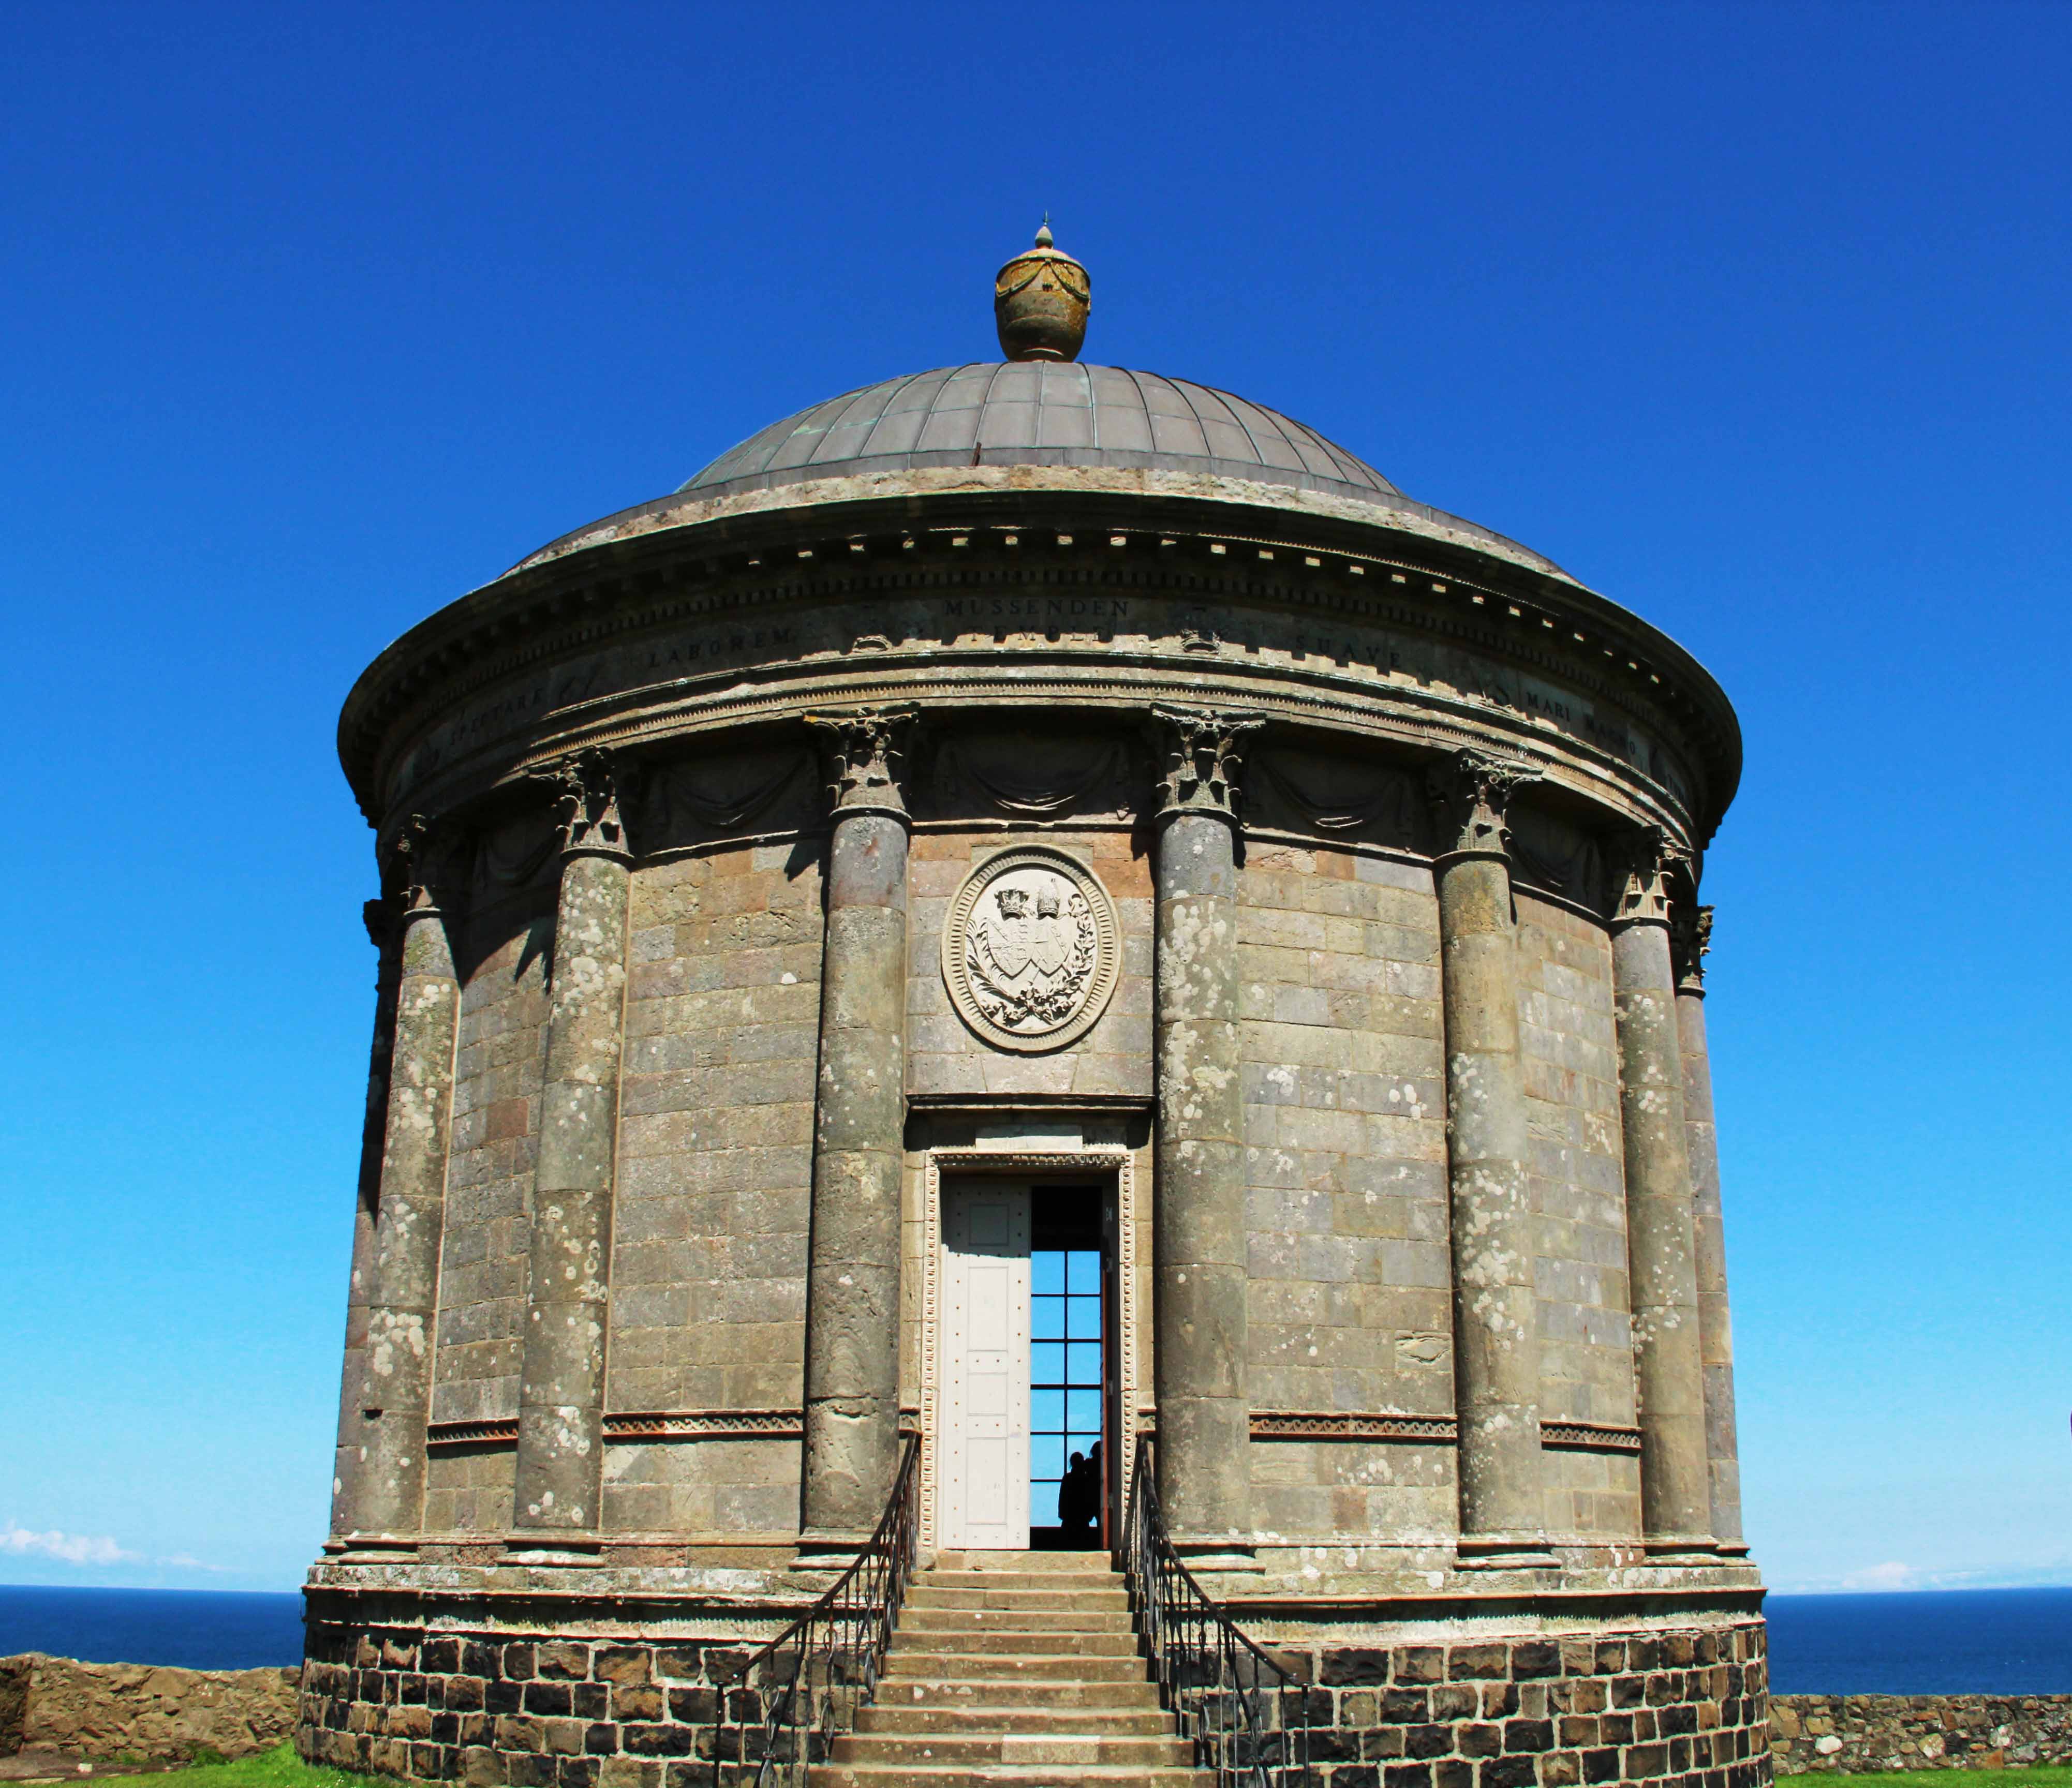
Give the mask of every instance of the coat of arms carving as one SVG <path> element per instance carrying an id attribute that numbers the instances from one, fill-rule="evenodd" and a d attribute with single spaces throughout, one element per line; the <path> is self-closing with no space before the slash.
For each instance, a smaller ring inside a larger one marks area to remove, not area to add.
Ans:
<path id="1" fill-rule="evenodd" d="M 996 1047 L 1024 1051 L 1056 1050 L 1078 1038 L 1097 1021 L 1114 989 L 1119 967 L 1119 931 L 1113 902 L 1091 869 L 1063 851 L 1048 846 L 1024 846 L 997 854 L 973 870 L 952 901 L 942 939 L 942 970 L 953 1002 L 967 1025 Z"/>

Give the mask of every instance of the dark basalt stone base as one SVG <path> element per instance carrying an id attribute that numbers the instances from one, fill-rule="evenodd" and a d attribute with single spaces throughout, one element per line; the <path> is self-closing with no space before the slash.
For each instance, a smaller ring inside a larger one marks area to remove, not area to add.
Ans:
<path id="1" fill-rule="evenodd" d="M 1317 1788 L 1577 1788 L 1577 1785 L 1638 1782 L 1674 1788 L 1768 1788 L 1772 1778 L 1764 1622 L 1743 1618 L 1712 1624 L 1437 1642 L 1347 1644 L 1285 1633 L 1272 1647 L 1311 1683 L 1311 1780 Z M 628 1638 L 624 1609 L 600 1605 L 597 1634 L 562 1618 L 552 1631 L 425 1630 L 391 1599 L 385 1625 L 312 1608 L 296 1746 L 308 1761 L 417 1781 L 462 1781 L 476 1788 L 712 1788 L 712 1725 L 722 1694 L 754 1646 L 739 1635 Z"/>
<path id="2" fill-rule="evenodd" d="M 1447 1643 L 1307 1648 L 1284 1641 L 1275 1649 L 1306 1656 L 1318 1698 L 1311 1711 L 1313 1780 L 1332 1788 L 1569 1788 L 1580 1784 L 1643 1782 L 1673 1788 L 1766 1788 L 1771 1780 L 1765 1624 L 1759 1619 L 1723 1625 Z"/>

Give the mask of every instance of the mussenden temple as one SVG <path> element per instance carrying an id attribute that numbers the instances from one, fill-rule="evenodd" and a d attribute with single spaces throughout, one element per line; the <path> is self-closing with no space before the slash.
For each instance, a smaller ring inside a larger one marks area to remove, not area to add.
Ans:
<path id="1" fill-rule="evenodd" d="M 1702 861 L 1740 774 L 1737 718 L 1708 673 L 1663 633 L 1511 540 L 1407 497 L 1367 463 L 1282 413 L 1186 380 L 1079 362 L 1091 285 L 1046 229 L 995 281 L 1001 360 L 888 379 L 775 422 L 668 494 L 564 536 L 413 627 L 360 677 L 339 726 L 343 769 L 377 836 L 379 979 L 330 1539 L 310 1576 L 301 1749 L 310 1758 L 413 1778 L 566 1788 L 1006 1783 L 1485 1788 L 1639 1781 L 1733 1788 L 1769 1780 L 1762 1586 L 1741 1538 L 1731 1349 L 1704 1002 Z"/>

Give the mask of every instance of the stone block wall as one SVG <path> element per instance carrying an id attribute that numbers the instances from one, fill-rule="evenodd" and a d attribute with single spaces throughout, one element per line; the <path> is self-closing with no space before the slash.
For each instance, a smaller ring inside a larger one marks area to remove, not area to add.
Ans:
<path id="1" fill-rule="evenodd" d="M 461 1005 L 430 1418 L 434 1424 L 516 1419 L 524 1324 L 530 1243 L 531 1189 L 540 1117 L 553 925 L 550 886 L 544 911 L 528 912 L 520 902 L 479 915 L 465 935 Z M 471 1449 L 461 1454 L 435 1450 L 428 1457 L 426 1530 L 434 1532 L 497 1532 L 511 1521 L 512 1456 L 509 1451 Z"/>
<path id="2" fill-rule="evenodd" d="M 639 1640 L 479 1632 L 429 1634 L 413 1628 L 340 1627 L 311 1623 L 296 1745 L 307 1761 L 410 1779 L 554 1788 L 710 1788 L 709 1745 L 721 1686 L 734 1679 L 751 1647 L 733 1639 Z"/>
<path id="3" fill-rule="evenodd" d="M 819 846 L 810 840 L 726 848 L 641 871 L 633 879 L 614 1254 L 607 1408 L 637 1412 L 796 1409 L 803 1401 L 804 1328 L 822 930 Z M 604 1506 L 606 1531 L 688 1537 L 796 1531 L 798 1482 L 797 1441 L 726 1441 L 609 1446 Z"/>
<path id="4" fill-rule="evenodd" d="M 1531 1133 L 1531 1176 L 1538 1235 L 1535 1275 L 1541 1335 L 1541 1419 L 1630 1428 L 1638 1421 L 1632 1357 L 1618 1078 L 1610 942 L 1602 924 L 1520 890 L 1515 896 L 1519 923 L 1520 1036 Z M 1548 1449 L 1541 1457 L 1549 1532 L 1587 1539 L 1637 1535 L 1640 1522 L 1638 1454 Z"/>
<path id="5" fill-rule="evenodd" d="M 1450 1277 L 1437 906 L 1429 870 L 1368 853 L 1252 844 L 1239 882 L 1238 947 L 1249 1221 L 1249 1399 L 1254 1411 L 1452 1413 Z M 1450 1448 L 1391 1441 L 1258 1441 L 1252 1449 L 1255 1523 L 1292 1540 L 1371 1534 L 1410 1539 L 1450 1537 L 1457 1524 Z"/>
<path id="6" fill-rule="evenodd" d="M 1788 1696 L 1772 1698 L 1769 1733 L 1770 1748 L 1779 1774 L 1820 1772 L 1847 1774 L 1942 1769 L 1996 1769 L 2008 1765 L 2072 1764 L 2072 1696 Z"/>
<path id="7" fill-rule="evenodd" d="M 1758 1622 L 1603 1635 L 1495 1638 L 1466 1642 L 1358 1645 L 1280 1642 L 1276 1651 L 1295 1655 L 1313 1684 L 1311 1749 L 1314 1778 L 1331 1788 L 1574 1788 L 1577 1784 L 1646 1782 L 1667 1788 L 1754 1788 L 1770 1781 L 1765 1628 Z"/>

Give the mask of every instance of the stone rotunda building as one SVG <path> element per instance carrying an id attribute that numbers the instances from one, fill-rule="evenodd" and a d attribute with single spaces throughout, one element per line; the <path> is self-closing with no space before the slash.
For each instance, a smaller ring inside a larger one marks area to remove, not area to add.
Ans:
<path id="1" fill-rule="evenodd" d="M 923 1572 L 893 1644 L 898 1706 L 866 1710 L 815 1782 L 1191 1780 L 1123 1613 L 1123 1542 L 1141 1437 L 1174 1553 L 1234 1622 L 1305 1683 L 1309 1779 L 1348 1788 L 1767 1781 L 1762 1590 L 1741 1538 L 1730 1341 L 1705 1029 L 1700 864 L 1740 773 L 1737 718 L 1714 680 L 1665 635 L 1523 546 L 1408 497 L 1367 463 L 1284 414 L 1186 380 L 1078 362 L 1087 276 L 1044 234 L 996 286 L 1004 360 L 886 380 L 772 424 L 668 494 L 564 536 L 410 630 L 359 679 L 339 722 L 344 771 L 377 836 L 379 992 L 352 1265 L 332 1536 L 309 1580 L 304 1753 L 409 1777 L 586 1788 L 689 1788 L 709 1782 L 726 1685 L 904 1509 Z M 957 1659 L 990 1650 L 1022 1659 L 998 1719 Z"/>

